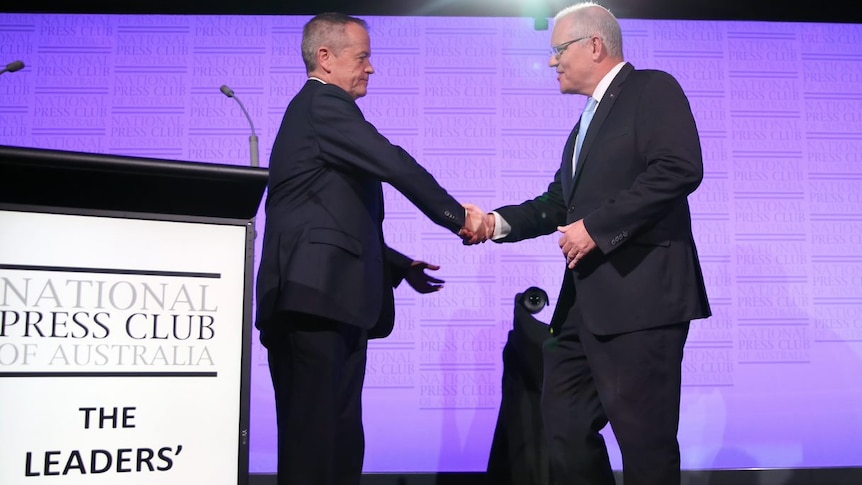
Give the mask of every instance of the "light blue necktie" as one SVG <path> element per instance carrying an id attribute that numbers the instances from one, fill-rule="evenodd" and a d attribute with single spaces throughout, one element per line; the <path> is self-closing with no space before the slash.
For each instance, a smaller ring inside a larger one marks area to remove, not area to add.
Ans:
<path id="1" fill-rule="evenodd" d="M 572 162 L 572 174 L 575 175 L 580 152 L 587 130 L 592 119 L 598 102 L 594 98 L 589 97 L 584 110 L 581 116 L 579 128 L 576 140 L 576 145 Z"/>

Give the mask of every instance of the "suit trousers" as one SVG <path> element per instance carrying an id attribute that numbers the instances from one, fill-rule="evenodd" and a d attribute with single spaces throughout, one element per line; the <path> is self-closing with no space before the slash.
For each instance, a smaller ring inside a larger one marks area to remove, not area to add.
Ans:
<path id="1" fill-rule="evenodd" d="M 614 485 L 615 482 L 604 439 L 600 432 L 609 421 L 622 453 L 624 485 L 680 485 L 680 455 L 677 437 L 680 408 L 681 378 L 681 363 L 689 326 L 687 322 L 611 336 L 595 335 L 586 329 L 575 306 L 557 334 L 546 342 L 543 350 L 544 362 L 544 378 L 542 402 L 543 421 L 550 457 L 552 483 L 559 485 Z"/>
<path id="2" fill-rule="evenodd" d="M 358 485 L 361 477 L 365 445 L 362 419 L 361 396 L 367 360 L 367 331 L 358 327 L 314 316 L 296 313 L 281 313 L 272 323 L 277 332 L 267 332 L 268 361 L 275 393 L 278 434 L 278 485 Z"/>

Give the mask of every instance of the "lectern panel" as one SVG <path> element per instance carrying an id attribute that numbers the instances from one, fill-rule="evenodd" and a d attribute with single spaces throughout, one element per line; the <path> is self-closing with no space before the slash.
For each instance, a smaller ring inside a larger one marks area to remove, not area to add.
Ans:
<path id="1" fill-rule="evenodd" d="M 250 333 L 247 266 L 247 222 L 204 219 L 158 220 L 137 217 L 34 212 L 6 208 L 0 212 L 0 406 L 0 484 L 47 483 L 84 484 L 171 485 L 193 483 L 232 485 L 247 482 L 247 394 L 248 356 L 244 354 Z"/>

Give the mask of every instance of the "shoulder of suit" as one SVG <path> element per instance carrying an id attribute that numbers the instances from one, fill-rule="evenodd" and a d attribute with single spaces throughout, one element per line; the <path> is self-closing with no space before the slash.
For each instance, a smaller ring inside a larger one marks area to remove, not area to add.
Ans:
<path id="1" fill-rule="evenodd" d="M 329 94 L 333 94 L 338 96 L 344 98 L 352 100 L 349 94 L 340 87 L 333 84 L 325 83 L 320 83 L 316 81 L 312 81 L 317 85 L 317 91 Z"/>
<path id="2" fill-rule="evenodd" d="M 312 82 L 318 85 L 313 88 L 312 93 L 316 99 L 322 97 L 327 98 L 335 98 L 357 108 L 358 110 L 358 106 L 353 98 L 345 91 L 341 88 L 332 84 L 324 84 L 313 81 Z"/>
<path id="3" fill-rule="evenodd" d="M 667 89 L 673 90 L 677 90 L 681 89 L 679 81 L 671 74 L 665 71 L 653 69 L 635 69 L 630 71 L 624 79 L 620 79 L 621 82 L 625 81 L 628 84 L 632 84 L 641 86 L 645 89 L 659 89 L 663 91 Z"/>
<path id="4" fill-rule="evenodd" d="M 650 80 L 654 79 L 657 80 L 675 80 L 674 76 L 666 71 L 655 69 L 635 69 L 631 71 L 631 75 Z"/>

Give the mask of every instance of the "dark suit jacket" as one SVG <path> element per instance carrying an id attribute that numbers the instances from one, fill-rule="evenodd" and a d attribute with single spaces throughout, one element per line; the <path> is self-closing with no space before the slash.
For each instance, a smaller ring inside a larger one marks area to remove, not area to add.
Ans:
<path id="1" fill-rule="evenodd" d="M 573 180 L 571 163 L 578 126 L 572 132 L 563 151 L 561 167 L 544 195 L 518 205 L 499 208 L 498 212 L 512 227 L 511 233 L 499 242 L 515 241 L 552 233 L 558 227 L 584 218 L 585 228 L 599 246 L 565 276 L 552 322 L 552 328 L 559 328 L 575 304 L 582 313 L 586 327 L 595 334 L 610 335 L 671 324 L 709 316 L 710 311 L 691 227 L 691 219 L 687 196 L 699 186 L 703 176 L 702 154 L 695 121 L 683 90 L 673 77 L 661 71 L 637 70 L 627 63 L 614 79 L 598 106 L 583 143 L 576 174 Z"/>
<path id="2" fill-rule="evenodd" d="M 271 317 L 282 310 L 319 316 L 369 329 L 371 338 L 388 335 L 393 326 L 394 312 L 392 287 L 399 283 L 412 260 L 385 246 L 382 228 L 384 209 L 381 181 L 389 183 L 404 195 L 434 222 L 457 233 L 465 222 L 465 209 L 439 185 L 435 179 L 404 150 L 392 144 L 367 121 L 352 98 L 337 86 L 309 80 L 290 103 L 286 111 L 271 153 L 263 248 L 257 283 L 257 326 L 264 333 L 272 329 L 269 325 Z"/>

